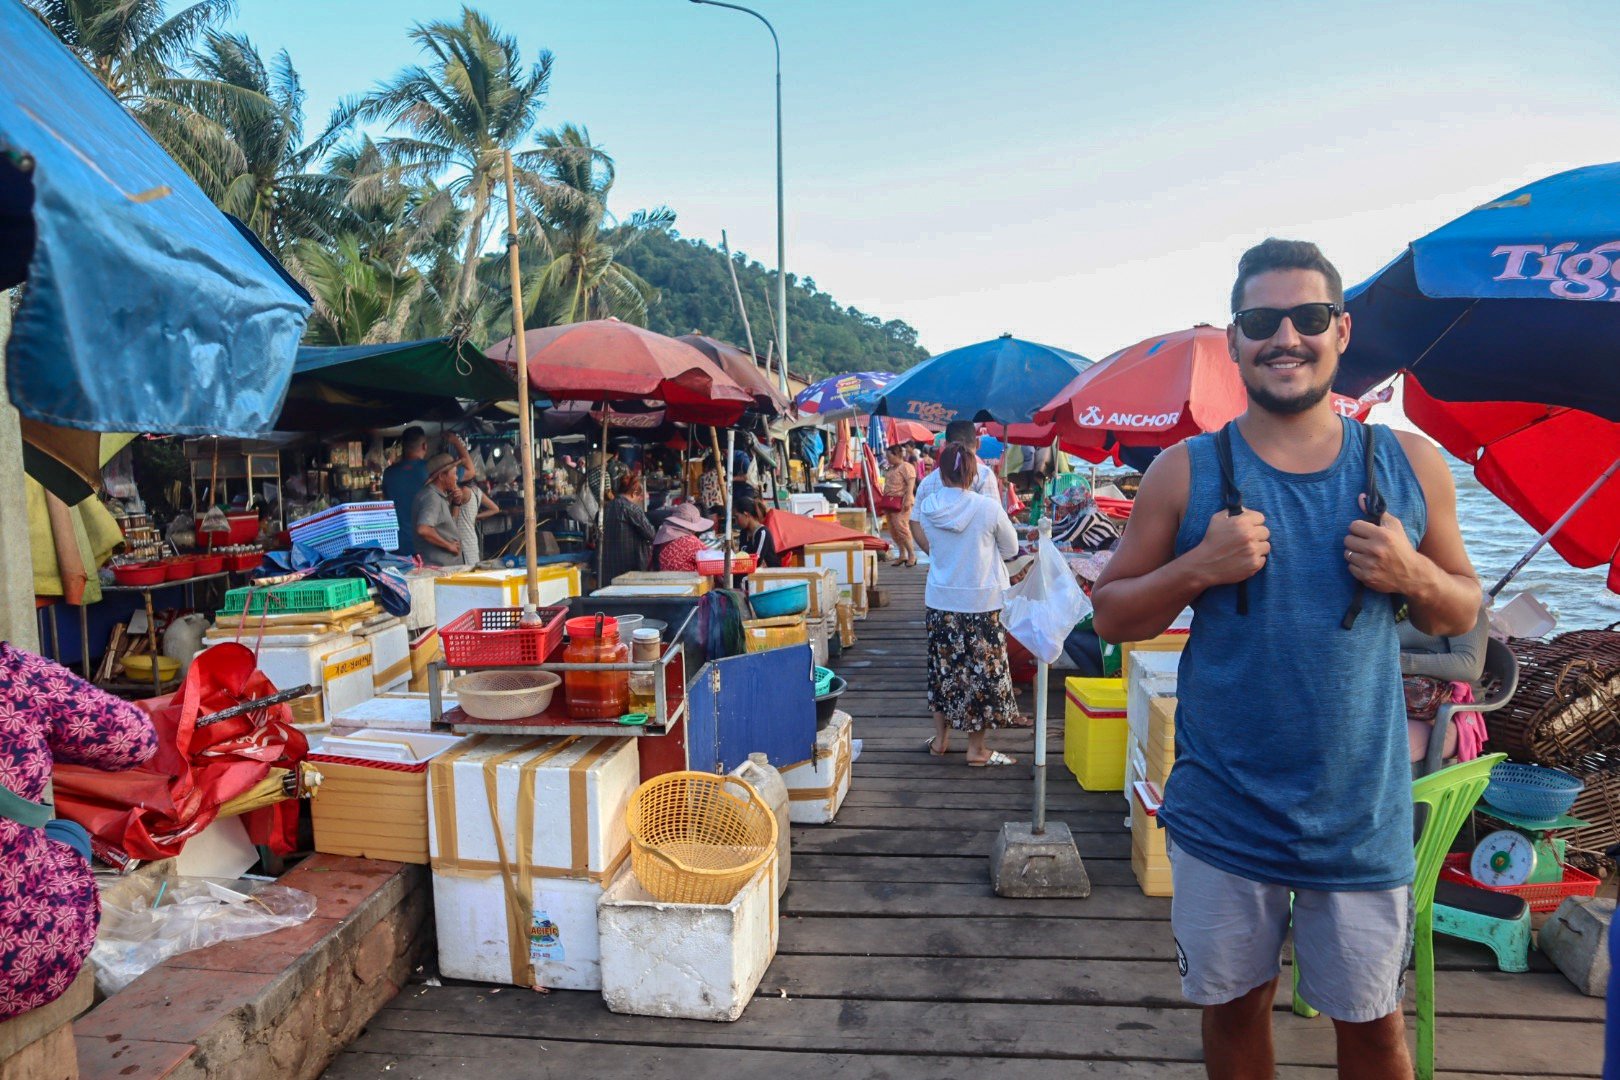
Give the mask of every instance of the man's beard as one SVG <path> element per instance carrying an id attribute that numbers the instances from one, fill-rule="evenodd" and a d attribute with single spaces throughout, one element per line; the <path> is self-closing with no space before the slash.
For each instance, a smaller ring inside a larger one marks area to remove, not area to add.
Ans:
<path id="1" fill-rule="evenodd" d="M 1248 378 L 1248 371 L 1240 367 L 1249 401 L 1265 411 L 1280 416 L 1294 416 L 1308 411 L 1318 405 L 1331 391 L 1333 380 L 1332 374 L 1318 386 L 1292 397 L 1279 397 L 1262 386 L 1258 386 Z M 1314 355 L 1297 351 L 1279 349 L 1269 352 L 1256 361 L 1256 365 L 1287 355 L 1309 363 L 1322 363 Z M 1334 376 L 1338 366 L 1334 362 Z"/>

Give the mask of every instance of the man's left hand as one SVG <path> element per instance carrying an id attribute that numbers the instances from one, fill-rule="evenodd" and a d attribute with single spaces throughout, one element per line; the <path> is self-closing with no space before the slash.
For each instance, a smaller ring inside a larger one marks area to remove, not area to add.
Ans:
<path id="1" fill-rule="evenodd" d="M 1360 518 L 1352 523 L 1344 544 L 1346 558 L 1351 575 L 1372 590 L 1392 594 L 1410 592 L 1412 583 L 1417 579 L 1417 568 L 1422 558 L 1410 542 L 1400 520 L 1386 512 L 1378 525 Z"/>

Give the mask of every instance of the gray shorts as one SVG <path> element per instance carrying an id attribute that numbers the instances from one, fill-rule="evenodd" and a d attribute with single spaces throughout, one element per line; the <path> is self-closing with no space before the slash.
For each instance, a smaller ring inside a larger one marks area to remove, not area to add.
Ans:
<path id="1" fill-rule="evenodd" d="M 1310 1005 L 1333 1019 L 1355 1023 L 1377 1020 L 1398 1010 L 1403 996 L 1405 972 L 1411 956 L 1413 911 L 1411 887 L 1382 891 L 1340 892 L 1302 890 L 1255 882 L 1220 870 L 1171 845 L 1173 886 L 1172 921 L 1184 997 L 1203 1006 L 1225 1004 L 1279 976 L 1282 946 L 1292 924 L 1295 962 L 1299 970 L 1300 996 Z"/>

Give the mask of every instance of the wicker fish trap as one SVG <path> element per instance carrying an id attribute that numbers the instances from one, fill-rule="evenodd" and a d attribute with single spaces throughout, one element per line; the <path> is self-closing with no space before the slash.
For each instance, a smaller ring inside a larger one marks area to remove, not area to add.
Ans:
<path id="1" fill-rule="evenodd" d="M 1582 630 L 1563 634 L 1549 641 L 1517 639 L 1510 643 L 1519 664 L 1519 685 L 1511 702 L 1503 709 L 1485 715 L 1492 749 L 1505 752 L 1517 760 L 1557 767 L 1585 754 L 1620 746 L 1620 633 L 1612 630 Z"/>

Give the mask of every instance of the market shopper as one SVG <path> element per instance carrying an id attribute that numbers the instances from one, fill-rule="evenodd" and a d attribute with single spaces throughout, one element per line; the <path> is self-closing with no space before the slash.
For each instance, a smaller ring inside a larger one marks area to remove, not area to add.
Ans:
<path id="1" fill-rule="evenodd" d="M 416 496 L 411 512 L 417 551 L 427 565 L 443 567 L 465 565 L 456 519 L 454 499 L 457 491 L 455 457 L 442 452 L 427 460 L 428 482 Z"/>
<path id="2" fill-rule="evenodd" d="M 428 440 L 424 429 L 418 426 L 410 426 L 402 433 L 400 458 L 384 470 L 381 482 L 384 498 L 393 503 L 398 524 L 399 539 L 398 554 L 408 558 L 417 552 L 416 535 L 413 518 L 415 499 L 427 483 Z"/>
<path id="3" fill-rule="evenodd" d="M 760 501 L 754 498 L 746 497 L 739 500 L 734 507 L 734 516 L 740 530 L 740 549 L 743 553 L 755 555 L 758 567 L 781 567 L 782 561 L 775 547 L 775 541 L 765 523 L 766 511 Z"/>
<path id="4" fill-rule="evenodd" d="M 937 464 L 942 465 L 944 450 L 954 444 L 971 452 L 977 465 L 970 488 L 974 493 L 984 495 L 1001 505 L 1001 493 L 994 471 L 977 458 L 976 450 L 979 439 L 976 425 L 970 421 L 952 421 L 946 428 L 945 445 L 941 450 Z M 937 467 L 920 481 L 914 492 L 914 502 L 908 518 L 913 537 L 920 541 L 918 525 L 925 527 L 921 514 L 921 503 L 941 488 L 940 471 Z M 924 553 L 929 551 L 927 544 L 918 542 Z"/>
<path id="5" fill-rule="evenodd" d="M 935 735 L 927 747 L 936 757 L 948 753 L 951 729 L 967 731 L 967 764 L 978 767 L 1015 765 L 1014 758 L 986 747 L 986 735 L 992 728 L 1020 726 L 1000 618 L 1004 592 L 1010 582 L 1003 562 L 1017 554 L 1017 539 L 1011 522 L 997 500 L 972 490 L 979 468 L 973 450 L 954 442 L 946 446 L 940 460 L 941 486 L 918 503 L 926 531 L 917 542 L 931 558 L 925 590 L 925 622 L 928 639 L 928 700 L 934 716 Z"/>
<path id="6" fill-rule="evenodd" d="M 1460 538 L 1451 474 L 1427 440 L 1338 417 L 1328 394 L 1351 331 L 1338 273 L 1313 244 L 1270 239 L 1244 254 L 1233 290 L 1228 345 L 1248 391 L 1250 407 L 1225 436 L 1203 435 L 1163 452 L 1146 473 L 1121 545 L 1093 591 L 1096 630 L 1107 641 L 1146 640 L 1165 630 L 1188 604 L 1196 614 L 1180 668 L 1175 759 L 1159 817 L 1168 831 L 1174 886 L 1172 919 L 1185 996 L 1202 1007 L 1205 1063 L 1211 1077 L 1271 1077 L 1275 1071 L 1270 1016 L 1291 920 L 1301 997 L 1336 1021 L 1340 1076 L 1411 1076 L 1400 1003 L 1412 935 L 1413 817 L 1395 610 L 1401 594 L 1417 629 L 1448 637 L 1473 629 L 1481 597 Z M 1376 521 L 1366 514 L 1369 493 L 1388 503 Z"/>
<path id="7" fill-rule="evenodd" d="M 458 455 L 456 468 L 458 489 L 452 498 L 462 561 L 473 566 L 482 561 L 482 540 L 478 526 L 479 522 L 493 517 L 501 511 L 475 478 L 473 461 L 467 445 L 458 435 L 450 434 L 446 442 Z"/>
<path id="8" fill-rule="evenodd" d="M 915 499 L 917 476 L 915 470 L 907 460 L 902 446 L 895 444 L 886 449 L 882 493 L 879 509 L 883 510 L 896 551 L 896 565 L 915 567 L 917 563 L 909 522 Z"/>
<path id="9" fill-rule="evenodd" d="M 640 474 L 632 473 L 620 478 L 615 496 L 606 506 L 602 542 L 605 547 L 601 585 L 611 584 L 620 574 L 645 570 L 649 565 L 652 543 L 657 532 L 645 513 L 646 493 Z"/>
<path id="10" fill-rule="evenodd" d="M 101 911 L 98 889 L 91 871 L 89 836 L 76 822 L 50 818 L 50 809 L 42 804 L 55 760 L 120 772 L 145 762 L 157 751 L 157 740 L 150 717 L 134 705 L 107 694 L 46 659 L 0 641 L 0 1021 L 49 1003 L 68 989 L 94 944 Z"/>
<path id="11" fill-rule="evenodd" d="M 653 541 L 653 569 L 657 571 L 697 573 L 697 556 L 707 549 L 699 537 L 713 528 L 713 520 L 703 517 L 693 504 L 684 502 L 678 505 L 659 527 Z"/>

